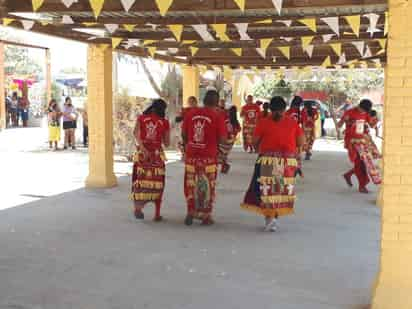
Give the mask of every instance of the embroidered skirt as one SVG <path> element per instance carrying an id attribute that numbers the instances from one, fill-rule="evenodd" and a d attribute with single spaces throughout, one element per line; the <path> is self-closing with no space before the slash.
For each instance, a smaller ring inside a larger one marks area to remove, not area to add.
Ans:
<path id="1" fill-rule="evenodd" d="M 184 191 L 188 206 L 189 211 L 191 211 L 194 216 L 199 217 L 210 215 L 213 209 L 215 198 L 215 193 L 217 173 L 217 160 L 214 158 L 186 158 L 185 163 Z"/>
<path id="2" fill-rule="evenodd" d="M 306 127 L 304 128 L 305 138 L 304 151 L 306 152 L 310 152 L 312 151 L 315 140 L 315 128 L 313 127 Z"/>
<path id="3" fill-rule="evenodd" d="M 371 151 L 371 147 L 373 147 L 367 137 L 362 139 L 351 139 L 350 152 L 351 152 L 350 156 L 355 156 L 359 155 L 360 160 L 363 162 L 366 168 L 367 175 L 368 175 L 374 184 L 379 185 L 382 181 L 382 177 L 378 166 L 375 161 L 375 154 Z"/>
<path id="4" fill-rule="evenodd" d="M 263 154 L 259 156 L 255 165 L 254 172 L 249 188 L 246 194 L 241 208 L 250 211 L 260 214 L 264 216 L 273 217 L 292 214 L 294 211 L 294 203 L 296 198 L 295 193 L 295 173 L 297 166 L 296 154 L 284 154 L 274 153 L 272 154 Z"/>
<path id="5" fill-rule="evenodd" d="M 233 139 L 229 139 L 226 143 L 220 143 L 218 147 L 218 163 L 221 164 L 227 163 L 228 159 L 228 156 L 233 148 L 234 144 L 236 140 L 234 137 Z"/>
<path id="6" fill-rule="evenodd" d="M 162 150 L 155 151 L 145 154 L 138 150 L 134 156 L 134 161 L 132 179 L 132 185 L 130 198 L 136 202 L 140 202 L 143 204 L 151 202 L 161 201 L 163 195 L 165 183 L 165 156 Z"/>
<path id="7" fill-rule="evenodd" d="M 256 125 L 254 124 L 244 124 L 243 129 L 243 139 L 244 147 L 254 147 L 253 142 L 253 136 Z"/>

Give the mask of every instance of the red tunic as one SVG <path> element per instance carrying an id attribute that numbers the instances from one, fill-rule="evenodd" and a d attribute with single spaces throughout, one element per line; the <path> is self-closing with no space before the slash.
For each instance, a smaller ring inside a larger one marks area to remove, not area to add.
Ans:
<path id="1" fill-rule="evenodd" d="M 371 118 L 369 114 L 358 109 L 358 108 L 354 108 L 349 110 L 344 113 L 343 118 L 345 122 L 346 127 L 345 132 L 345 140 L 355 138 L 362 138 L 365 132 L 365 126 L 371 123 Z"/>
<path id="2" fill-rule="evenodd" d="M 276 122 L 269 118 L 262 119 L 258 124 L 255 130 L 254 136 L 260 140 L 259 151 L 261 154 L 265 153 L 274 152 L 278 152 L 286 154 L 291 154 L 296 153 L 296 149 L 297 147 L 296 142 L 296 138 L 303 135 L 303 131 L 296 122 L 295 120 L 289 117 L 283 117 L 280 121 Z"/>
<path id="3" fill-rule="evenodd" d="M 301 121 L 304 128 L 314 128 L 316 120 L 319 118 L 319 114 L 317 110 L 313 109 L 313 115 L 311 116 L 310 117 L 306 108 L 302 111 L 301 116 Z"/>
<path id="4" fill-rule="evenodd" d="M 300 113 L 300 109 L 298 108 L 291 108 L 285 112 L 285 115 L 293 119 L 297 122 L 300 123 L 301 121 Z"/>
<path id="5" fill-rule="evenodd" d="M 182 131 L 187 136 L 186 155 L 189 158 L 216 158 L 218 153 L 218 141 L 220 137 L 227 137 L 227 131 L 222 113 L 219 112 L 211 108 L 198 108 L 192 110 L 186 114 L 183 122 Z"/>
<path id="6" fill-rule="evenodd" d="M 152 151 L 161 149 L 162 145 L 162 140 L 164 135 L 169 132 L 170 126 L 168 120 L 161 118 L 155 114 L 151 114 L 147 115 L 142 115 L 138 117 L 139 130 L 140 134 L 140 139 L 143 145 L 147 150 Z"/>
<path id="7" fill-rule="evenodd" d="M 257 123 L 260 112 L 260 108 L 258 105 L 254 104 L 246 104 L 246 105 L 242 107 L 241 115 L 244 117 L 244 123 L 248 125 L 253 125 Z"/>

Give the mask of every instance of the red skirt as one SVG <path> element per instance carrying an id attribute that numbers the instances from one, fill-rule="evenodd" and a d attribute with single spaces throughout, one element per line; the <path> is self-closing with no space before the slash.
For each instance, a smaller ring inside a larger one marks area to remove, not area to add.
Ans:
<path id="1" fill-rule="evenodd" d="M 217 158 L 186 158 L 185 163 L 184 191 L 189 210 L 197 217 L 201 217 L 204 215 L 208 215 L 212 213 L 213 207 L 215 200 L 215 193 L 217 173 Z"/>
<path id="2" fill-rule="evenodd" d="M 150 202 L 156 202 L 162 200 L 165 184 L 165 156 L 163 150 L 159 150 L 153 151 L 148 154 L 144 154 L 143 152 L 137 151 L 134 156 L 134 161 L 132 179 L 132 185 L 130 198 L 136 202 L 139 202 L 143 204 Z"/>
<path id="3" fill-rule="evenodd" d="M 253 136 L 256 125 L 254 124 L 244 124 L 243 129 L 243 142 L 245 147 L 254 147 L 253 142 Z"/>

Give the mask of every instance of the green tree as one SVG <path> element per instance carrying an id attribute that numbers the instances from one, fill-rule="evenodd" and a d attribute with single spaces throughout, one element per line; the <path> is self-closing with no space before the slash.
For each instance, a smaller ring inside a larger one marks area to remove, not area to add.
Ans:
<path id="1" fill-rule="evenodd" d="M 287 99 L 289 99 L 292 93 L 292 88 L 290 82 L 289 82 L 282 78 L 272 78 L 268 79 L 264 79 L 258 83 L 253 87 L 253 95 L 258 98 L 269 100 L 275 96 L 281 96 Z"/>
<path id="2" fill-rule="evenodd" d="M 38 77 L 43 73 L 43 67 L 38 63 L 29 57 L 28 49 L 23 47 L 15 46 L 11 45 L 7 45 L 5 49 L 5 70 L 6 74 L 21 75 L 32 75 Z"/>

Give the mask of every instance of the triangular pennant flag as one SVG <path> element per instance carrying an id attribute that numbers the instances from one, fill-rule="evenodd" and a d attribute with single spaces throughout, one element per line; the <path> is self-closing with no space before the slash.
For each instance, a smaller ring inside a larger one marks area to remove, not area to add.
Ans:
<path id="1" fill-rule="evenodd" d="M 148 51 L 152 58 L 154 57 L 154 55 L 156 52 L 157 47 L 148 47 Z"/>
<path id="2" fill-rule="evenodd" d="M 321 18 L 321 20 L 329 26 L 334 32 L 336 34 L 339 36 L 340 35 L 339 26 L 339 17 L 328 17 L 324 18 Z"/>
<path id="3" fill-rule="evenodd" d="M 305 50 L 307 46 L 311 43 L 314 37 L 315 36 L 303 36 L 301 37 L 302 43 L 302 48 Z"/>
<path id="4" fill-rule="evenodd" d="M 151 44 L 155 42 L 157 42 L 157 40 L 144 40 L 143 43 L 144 46 L 147 45 Z"/>
<path id="5" fill-rule="evenodd" d="M 104 25 L 106 29 L 107 29 L 110 34 L 113 34 L 119 27 L 119 25 L 117 24 L 106 24 Z"/>
<path id="6" fill-rule="evenodd" d="M 15 21 L 15 19 L 7 18 L 3 18 L 3 25 L 7 26 L 11 24 L 11 23 Z"/>
<path id="7" fill-rule="evenodd" d="M 367 44 L 366 49 L 366 50 L 363 56 L 363 58 L 367 58 L 372 57 L 372 53 L 369 46 Z"/>
<path id="8" fill-rule="evenodd" d="M 352 16 L 345 16 L 346 21 L 347 21 L 355 35 L 359 37 L 360 27 L 360 15 L 356 15 Z"/>
<path id="9" fill-rule="evenodd" d="M 346 57 L 345 53 L 342 53 L 341 56 L 340 56 L 338 61 L 337 64 L 342 65 L 344 65 L 347 61 L 346 62 Z"/>
<path id="10" fill-rule="evenodd" d="M 248 23 L 234 23 L 234 24 L 238 31 L 240 36 L 240 40 L 251 40 L 251 39 L 247 32 L 248 27 Z"/>
<path id="11" fill-rule="evenodd" d="M 61 0 L 64 5 L 68 8 L 74 3 L 78 1 L 76 0 Z"/>
<path id="12" fill-rule="evenodd" d="M 72 18 L 70 17 L 72 16 L 67 15 L 63 15 L 62 19 L 62 23 L 65 24 L 74 24 L 74 22 Z"/>
<path id="13" fill-rule="evenodd" d="M 104 2 L 104 0 L 89 0 L 90 4 L 94 14 L 95 18 L 97 19 L 97 18 L 100 14 L 103 8 Z"/>
<path id="14" fill-rule="evenodd" d="M 260 48 L 264 50 L 264 51 L 266 55 L 266 51 L 268 47 L 269 47 L 273 40 L 273 38 L 268 38 L 270 39 L 261 39 L 260 42 Z"/>
<path id="15" fill-rule="evenodd" d="M 243 11 L 245 10 L 245 0 L 234 0 L 234 2 L 238 5 L 242 12 Z"/>
<path id="16" fill-rule="evenodd" d="M 265 20 L 260 20 L 255 22 L 255 23 L 266 24 L 272 24 L 273 22 L 273 20 L 271 19 L 263 19 Z"/>
<path id="17" fill-rule="evenodd" d="M 35 11 L 36 12 L 42 5 L 44 1 L 45 0 L 32 0 L 33 11 Z"/>
<path id="18" fill-rule="evenodd" d="M 314 47 L 314 45 L 308 45 L 307 47 L 306 45 L 305 52 L 308 54 L 309 58 L 312 58 Z"/>
<path id="19" fill-rule="evenodd" d="M 263 58 L 266 58 L 266 51 L 261 48 L 256 48 L 257 53 Z"/>
<path id="20" fill-rule="evenodd" d="M 135 46 L 139 46 L 140 44 L 140 40 L 138 39 L 128 39 L 126 48 L 128 49 Z"/>
<path id="21" fill-rule="evenodd" d="M 137 25 L 131 24 L 124 24 L 123 26 L 127 31 L 132 32 L 133 32 L 136 26 Z"/>
<path id="22" fill-rule="evenodd" d="M 386 36 L 388 32 L 389 24 L 389 16 L 388 12 L 385 12 L 385 16 L 384 31 L 384 35 Z"/>
<path id="23" fill-rule="evenodd" d="M 365 43 L 364 41 L 355 41 L 351 43 L 356 47 L 356 48 L 361 56 L 363 56 L 364 51 Z"/>
<path id="24" fill-rule="evenodd" d="M 385 49 L 386 48 L 386 44 L 387 40 L 386 38 L 382 39 L 379 39 L 377 40 L 381 48 L 381 49 Z"/>
<path id="25" fill-rule="evenodd" d="M 207 25 L 203 24 L 194 24 L 196 25 L 192 25 L 192 26 L 199 35 L 204 41 L 215 41 L 214 37 L 210 34 L 207 28 Z"/>
<path id="26" fill-rule="evenodd" d="M 272 2 L 277 11 L 279 15 L 281 15 L 282 5 L 283 4 L 283 0 L 272 0 Z"/>
<path id="27" fill-rule="evenodd" d="M 288 59 L 290 59 L 290 47 L 288 46 L 280 46 L 282 47 L 278 47 L 278 48 L 280 51 L 284 56 L 285 57 Z"/>
<path id="28" fill-rule="evenodd" d="M 330 56 L 328 56 L 321 65 L 322 67 L 326 68 L 332 66 L 332 65 L 331 61 Z"/>
<path id="29" fill-rule="evenodd" d="M 332 43 L 334 44 L 330 44 L 330 47 L 333 49 L 337 56 L 341 56 L 342 52 L 342 44 L 340 43 Z"/>
<path id="30" fill-rule="evenodd" d="M 179 40 L 180 42 L 182 34 L 183 30 L 183 25 L 179 24 L 173 24 L 175 25 L 170 25 L 168 26 L 170 30 L 173 34 L 178 42 Z"/>
<path id="31" fill-rule="evenodd" d="M 387 51 L 384 49 L 381 50 L 376 53 L 376 55 L 380 55 L 385 53 Z"/>
<path id="32" fill-rule="evenodd" d="M 161 16 L 165 16 L 167 13 L 167 12 L 171 6 L 173 2 L 173 0 L 155 0 L 159 9 Z"/>
<path id="33" fill-rule="evenodd" d="M 231 48 L 231 49 L 236 55 L 240 57 L 242 54 L 242 48 Z"/>
<path id="34" fill-rule="evenodd" d="M 294 40 L 294 37 L 280 37 L 280 39 L 282 39 L 286 41 L 286 42 L 290 42 Z"/>
<path id="35" fill-rule="evenodd" d="M 183 40 L 182 43 L 184 44 L 188 44 L 188 45 L 198 42 L 195 40 Z"/>
<path id="36" fill-rule="evenodd" d="M 120 44 L 122 42 L 123 38 L 112 38 L 112 47 L 113 49 L 117 48 Z"/>
<path id="37" fill-rule="evenodd" d="M 192 57 L 195 56 L 196 53 L 198 52 L 199 48 L 195 47 L 190 47 L 190 49 Z"/>
<path id="38" fill-rule="evenodd" d="M 27 30 L 31 30 L 34 25 L 34 21 L 30 20 L 22 20 L 21 22 L 23 26 L 24 30 L 29 31 Z"/>
<path id="39" fill-rule="evenodd" d="M 126 12 L 128 12 L 135 2 L 137 0 L 121 0 L 121 2 Z"/>
<path id="40" fill-rule="evenodd" d="M 323 42 L 326 43 L 330 41 L 334 35 L 335 34 L 324 34 L 326 35 L 322 35 Z"/>
<path id="41" fill-rule="evenodd" d="M 215 31 L 218 37 L 223 41 L 228 41 L 230 40 L 226 34 L 227 26 L 227 24 L 212 24 L 211 26 Z"/>
<path id="42" fill-rule="evenodd" d="M 87 27 L 93 26 L 98 24 L 94 22 L 83 22 L 82 24 Z"/>
<path id="43" fill-rule="evenodd" d="M 290 27 L 292 23 L 292 20 L 278 20 L 275 22 L 283 23 L 285 26 Z"/>
<path id="44" fill-rule="evenodd" d="M 308 19 L 299 19 L 298 21 L 303 24 L 305 25 L 314 32 L 317 32 L 316 23 L 316 19 L 312 18 Z"/>
<path id="45" fill-rule="evenodd" d="M 40 23 L 42 26 L 46 26 L 52 23 L 48 21 L 40 21 Z"/>
<path id="46" fill-rule="evenodd" d="M 376 28 L 378 20 L 380 16 L 380 15 L 374 13 L 370 13 L 368 14 L 363 15 L 368 18 L 370 22 L 370 25 L 367 31 L 368 32 L 369 32 L 371 37 L 373 37 L 373 34 L 377 32 L 381 32 L 381 30 Z"/>

